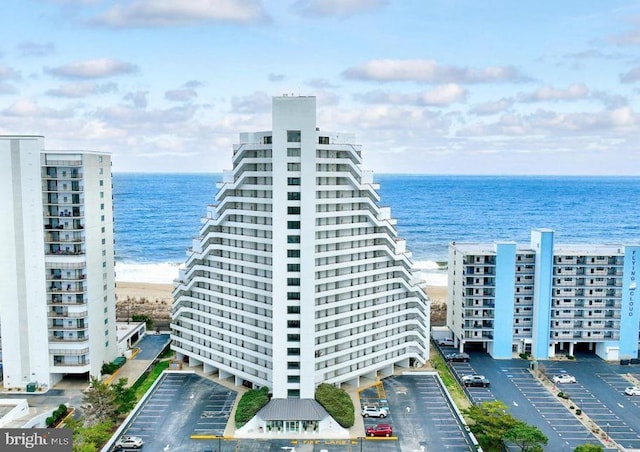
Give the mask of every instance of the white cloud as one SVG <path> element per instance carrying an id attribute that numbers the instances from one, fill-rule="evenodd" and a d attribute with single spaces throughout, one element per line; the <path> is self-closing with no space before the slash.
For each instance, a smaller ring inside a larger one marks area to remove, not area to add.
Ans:
<path id="1" fill-rule="evenodd" d="M 640 18 L 636 17 L 632 26 L 632 29 L 626 32 L 616 35 L 610 37 L 608 41 L 621 45 L 640 45 Z"/>
<path id="2" fill-rule="evenodd" d="M 1 114 L 5 116 L 20 117 L 32 118 L 36 117 L 47 118 L 68 118 L 73 116 L 75 114 L 70 110 L 61 110 L 40 106 L 34 101 L 30 99 L 20 99 L 2 111 Z"/>
<path id="3" fill-rule="evenodd" d="M 293 10 L 304 16 L 313 16 L 326 17 L 330 16 L 347 17 L 361 13 L 381 8 L 388 4 L 388 0 L 297 0 L 293 5 Z"/>
<path id="4" fill-rule="evenodd" d="M 348 79 L 361 80 L 369 80 L 383 82 L 389 82 L 406 81 L 420 83 L 480 83 L 503 82 L 520 82 L 531 80 L 519 72 L 516 68 L 500 66 L 471 69 L 464 67 L 439 65 L 436 61 L 423 59 L 407 59 L 403 60 L 391 59 L 383 59 L 381 60 L 372 60 L 359 66 L 347 69 L 342 75 Z"/>
<path id="5" fill-rule="evenodd" d="M 241 97 L 235 96 L 231 98 L 231 110 L 233 113 L 248 114 L 271 112 L 272 98 L 262 91 L 258 91 L 250 95 Z"/>
<path id="6" fill-rule="evenodd" d="M 622 74 L 620 74 L 620 81 L 623 83 L 634 83 L 640 81 L 640 66 L 637 66 Z"/>
<path id="7" fill-rule="evenodd" d="M 458 136 L 481 136 L 485 137 L 504 136 L 545 136 L 558 138 L 566 135 L 590 137 L 605 134 L 626 134 L 632 132 L 636 134 L 640 132 L 640 116 L 629 107 L 625 106 L 620 108 L 592 113 L 581 112 L 563 113 L 546 110 L 538 110 L 530 114 L 525 115 L 512 113 L 501 116 L 495 123 L 474 123 L 458 131 Z"/>
<path id="8" fill-rule="evenodd" d="M 169 90 L 165 92 L 165 99 L 172 101 L 181 102 L 189 102 L 193 100 L 197 97 L 197 92 L 193 89 L 185 88 L 181 89 Z"/>
<path id="9" fill-rule="evenodd" d="M 277 82 L 282 81 L 287 77 L 283 74 L 269 73 L 268 76 L 268 80 L 271 82 Z"/>
<path id="10" fill-rule="evenodd" d="M 1 64 L 0 65 L 0 80 L 14 79 L 18 79 L 20 78 L 20 74 L 14 69 L 8 66 Z"/>
<path id="11" fill-rule="evenodd" d="M 334 89 L 338 87 L 338 86 L 329 81 L 329 80 L 321 78 L 312 78 L 314 79 L 307 80 L 305 83 L 307 86 L 318 89 Z"/>
<path id="12" fill-rule="evenodd" d="M 391 93 L 378 90 L 354 96 L 357 100 L 367 103 L 405 105 L 430 106 L 443 107 L 458 102 L 462 102 L 466 99 L 467 91 L 459 85 L 455 84 L 447 84 L 438 86 L 431 90 L 415 93 L 406 94 L 402 93 Z"/>
<path id="13" fill-rule="evenodd" d="M 513 100 L 506 98 L 504 98 L 497 101 L 490 101 L 478 104 L 473 106 L 469 111 L 472 114 L 482 116 L 486 115 L 490 115 L 503 112 L 511 108 L 513 104 Z"/>
<path id="14" fill-rule="evenodd" d="M 146 108 L 148 104 L 147 97 L 148 91 L 140 91 L 130 92 L 125 95 L 123 99 L 126 100 L 131 101 L 133 108 L 142 109 Z"/>
<path id="15" fill-rule="evenodd" d="M 22 56 L 33 56 L 37 57 L 46 56 L 55 53 L 55 46 L 52 42 L 42 43 L 38 43 L 30 41 L 25 41 L 18 44 L 17 48 Z"/>
<path id="16" fill-rule="evenodd" d="M 88 82 L 82 82 L 80 83 L 72 83 L 59 86 L 59 87 L 48 90 L 46 94 L 54 97 L 73 98 L 81 98 L 93 95 L 107 93 L 117 91 L 117 84 L 112 82 L 108 83 L 100 84 Z"/>
<path id="17" fill-rule="evenodd" d="M 584 84 L 572 84 L 565 89 L 561 89 L 550 86 L 545 86 L 529 93 L 522 93 L 518 96 L 518 100 L 524 102 L 560 101 L 562 100 L 567 101 L 584 99 L 589 95 L 589 88 Z"/>
<path id="18" fill-rule="evenodd" d="M 237 23 L 245 23 L 268 22 L 270 19 L 259 0 L 135 0 L 125 5 L 116 5 L 94 20 L 95 23 L 116 28 L 161 27 L 179 26 L 202 23 L 228 22 Z"/>
<path id="19" fill-rule="evenodd" d="M 318 122 L 324 129 L 333 130 L 367 131 L 369 130 L 398 132 L 403 133 L 410 131 L 431 132 L 439 134 L 447 134 L 452 121 L 448 116 L 421 108 L 412 107 L 408 108 L 403 108 L 392 106 L 379 105 L 360 109 L 322 109 L 318 115 Z"/>
<path id="20" fill-rule="evenodd" d="M 16 94 L 18 91 L 13 85 L 6 83 L 0 81 L 0 95 L 3 94 Z"/>
<path id="21" fill-rule="evenodd" d="M 65 65 L 54 68 L 47 69 L 47 71 L 53 75 L 64 78 L 87 78 L 85 79 L 99 78 L 136 72 L 139 69 L 133 64 L 112 59 L 104 58 L 102 59 L 86 60 Z"/>

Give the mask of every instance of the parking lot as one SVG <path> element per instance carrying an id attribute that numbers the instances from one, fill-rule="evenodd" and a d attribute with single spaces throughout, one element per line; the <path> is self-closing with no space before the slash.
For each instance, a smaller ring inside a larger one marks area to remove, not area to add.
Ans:
<path id="1" fill-rule="evenodd" d="M 528 371 L 529 362 L 524 360 L 493 360 L 488 354 L 480 352 L 470 352 L 470 361 L 466 363 L 450 363 L 450 367 L 457 378 L 472 374 L 481 374 L 487 377 L 491 383 L 490 388 L 465 388 L 472 403 L 481 403 L 485 401 L 499 400 L 506 404 L 513 416 L 529 424 L 537 426 L 548 438 L 547 450 L 571 452 L 577 445 L 588 443 L 601 444 L 599 438 L 582 424 L 573 414 Z M 444 355 L 456 349 L 443 347 Z"/>
<path id="2" fill-rule="evenodd" d="M 144 449 L 153 451 L 168 450 L 203 450 L 202 445 L 191 439 L 191 435 L 204 435 L 223 436 L 237 393 L 213 382 L 190 373 L 165 373 L 150 396 L 125 428 L 123 434 L 142 438 L 144 442 Z"/>
<path id="3" fill-rule="evenodd" d="M 465 428 L 447 397 L 443 388 L 436 376 L 428 373 L 411 373 L 384 379 L 382 383 L 360 392 L 361 405 L 388 407 L 389 415 L 383 419 L 364 418 L 365 428 L 380 423 L 387 423 L 393 426 L 395 438 L 376 440 L 374 451 L 417 451 L 436 450 L 469 451 L 475 449 Z M 364 446 L 372 446 L 367 441 Z"/>
<path id="4" fill-rule="evenodd" d="M 604 362 L 589 355 L 582 355 L 577 362 L 545 362 L 546 374 L 569 373 L 577 378 L 576 384 L 561 384 L 557 385 L 560 390 L 569 395 L 570 399 L 593 421 L 600 427 L 599 436 L 609 437 L 622 446 L 628 449 L 640 449 L 640 419 L 638 419 L 638 402 L 634 401 L 632 397 L 625 396 L 623 392 L 625 388 L 631 385 L 622 372 L 629 369 L 621 366 Z"/>

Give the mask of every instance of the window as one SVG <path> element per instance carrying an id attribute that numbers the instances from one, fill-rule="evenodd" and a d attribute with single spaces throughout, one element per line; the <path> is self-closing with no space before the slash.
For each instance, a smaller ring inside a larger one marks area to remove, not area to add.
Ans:
<path id="1" fill-rule="evenodd" d="M 299 157 L 300 155 L 300 148 L 288 148 L 287 151 L 287 156 L 290 157 Z"/>
<path id="2" fill-rule="evenodd" d="M 287 364 L 287 368 L 290 369 L 300 369 L 300 364 L 301 363 L 293 361 L 295 362 L 288 362 Z"/>
<path id="3" fill-rule="evenodd" d="M 301 199 L 301 195 L 300 192 L 288 192 L 288 200 L 299 200 Z"/>
<path id="4" fill-rule="evenodd" d="M 287 355 L 290 356 L 299 356 L 300 354 L 300 348 L 288 348 L 287 351 Z"/>
<path id="5" fill-rule="evenodd" d="M 287 250 L 287 257 L 300 257 L 300 250 Z"/>
<path id="6" fill-rule="evenodd" d="M 300 381 L 300 376 L 294 375 L 289 375 L 287 378 L 287 382 L 290 383 L 299 383 Z"/>
<path id="7" fill-rule="evenodd" d="M 100 209 L 103 210 L 104 210 L 104 203 L 101 203 L 100 205 Z"/>
<path id="8" fill-rule="evenodd" d="M 287 282 L 288 286 L 300 286 L 300 278 L 287 278 Z"/>
<path id="9" fill-rule="evenodd" d="M 300 171 L 301 169 L 300 163 L 288 163 L 287 166 L 287 170 L 290 171 Z"/>
<path id="10" fill-rule="evenodd" d="M 287 221 L 288 229 L 300 229 L 300 221 Z"/>
<path id="11" fill-rule="evenodd" d="M 287 237 L 287 242 L 290 243 L 300 243 L 300 236 L 298 235 L 290 235 L 288 236 Z"/>
<path id="12" fill-rule="evenodd" d="M 300 328 L 300 321 L 298 320 L 288 320 L 287 323 L 287 327 L 290 328 Z"/>
<path id="13" fill-rule="evenodd" d="M 104 181 L 101 179 L 99 182 L 99 186 L 103 186 L 104 185 Z"/>
<path id="14" fill-rule="evenodd" d="M 300 334 L 288 334 L 287 336 L 287 340 L 290 342 L 299 342 L 300 340 Z"/>
<path id="15" fill-rule="evenodd" d="M 272 144 L 272 136 L 266 136 L 264 137 L 263 138 L 263 144 Z"/>
<path id="16" fill-rule="evenodd" d="M 299 130 L 288 130 L 287 133 L 287 142 L 293 142 L 297 143 L 301 142 L 301 131 Z"/>
<path id="17" fill-rule="evenodd" d="M 287 295 L 287 299 L 290 300 L 300 300 L 300 292 L 288 292 Z"/>
<path id="18" fill-rule="evenodd" d="M 300 312 L 300 306 L 287 306 L 287 313 L 290 314 L 299 314 Z"/>
<path id="19" fill-rule="evenodd" d="M 324 137 L 320 136 L 318 142 L 320 144 L 324 144 L 328 145 L 329 143 L 329 137 Z"/>
<path id="20" fill-rule="evenodd" d="M 287 267 L 287 271 L 292 272 L 299 272 L 300 270 L 300 264 L 288 264 Z"/>
<path id="21" fill-rule="evenodd" d="M 289 389 L 287 392 L 287 397 L 290 398 L 299 398 L 300 396 L 300 390 L 296 389 Z"/>
<path id="22" fill-rule="evenodd" d="M 296 186 L 300 185 L 300 178 L 291 177 L 287 179 L 289 187 L 290 186 Z"/>
<path id="23" fill-rule="evenodd" d="M 288 206 L 287 211 L 288 214 L 300 214 L 300 206 Z"/>

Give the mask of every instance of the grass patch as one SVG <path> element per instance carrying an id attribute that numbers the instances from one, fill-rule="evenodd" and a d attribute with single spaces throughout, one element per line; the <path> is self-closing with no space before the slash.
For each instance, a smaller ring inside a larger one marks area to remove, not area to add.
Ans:
<path id="1" fill-rule="evenodd" d="M 166 360 L 158 363 L 152 368 L 150 372 L 144 375 L 137 380 L 132 387 L 135 392 L 135 396 L 137 400 L 141 399 L 141 398 L 149 389 L 161 374 L 165 370 L 169 367 L 170 361 Z"/>
<path id="2" fill-rule="evenodd" d="M 442 356 L 436 351 L 432 350 L 430 359 L 432 366 L 438 373 L 448 391 L 457 407 L 462 410 L 467 408 L 471 405 L 465 394 L 456 380 Z"/>

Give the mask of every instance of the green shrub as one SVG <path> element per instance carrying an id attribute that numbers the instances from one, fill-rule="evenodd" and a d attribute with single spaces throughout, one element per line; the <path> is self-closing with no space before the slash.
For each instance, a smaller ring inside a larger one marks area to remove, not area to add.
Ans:
<path id="1" fill-rule="evenodd" d="M 571 355 L 567 355 L 567 359 L 571 360 L 575 360 L 575 356 Z"/>
<path id="2" fill-rule="evenodd" d="M 46 418 L 45 422 L 47 427 L 49 428 L 53 427 L 55 421 L 53 416 L 50 416 Z"/>
<path id="3" fill-rule="evenodd" d="M 321 404 L 334 419 L 344 428 L 349 428 L 353 426 L 355 419 L 353 402 L 349 396 L 344 390 L 337 388 L 330 384 L 324 383 L 316 387 L 315 397 L 316 401 Z"/>
<path id="4" fill-rule="evenodd" d="M 582 411 L 581 409 L 576 409 L 576 415 L 581 415 Z"/>
<path id="5" fill-rule="evenodd" d="M 521 359 L 528 360 L 529 360 L 530 357 L 530 353 L 520 353 L 519 355 Z"/>
<path id="6" fill-rule="evenodd" d="M 243 395 L 238 403 L 235 416 L 235 422 L 237 427 L 241 427 L 252 418 L 256 415 L 258 411 L 266 405 L 269 401 L 269 390 L 267 387 L 263 387 L 257 390 L 249 390 Z"/>
<path id="7" fill-rule="evenodd" d="M 560 392 L 556 395 L 560 398 L 564 398 L 564 393 L 562 392 Z"/>

